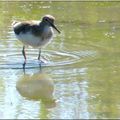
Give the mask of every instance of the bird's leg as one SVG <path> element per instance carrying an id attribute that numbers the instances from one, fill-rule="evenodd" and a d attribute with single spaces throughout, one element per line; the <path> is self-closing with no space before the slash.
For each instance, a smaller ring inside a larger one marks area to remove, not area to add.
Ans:
<path id="1" fill-rule="evenodd" d="M 25 75 L 25 69 L 26 61 L 24 61 L 23 66 L 23 71 Z"/>
<path id="2" fill-rule="evenodd" d="M 41 54 L 41 47 L 39 50 L 38 60 L 40 60 Z"/>
<path id="3" fill-rule="evenodd" d="M 25 61 L 26 63 L 26 57 L 25 50 L 25 46 L 23 46 L 22 54 L 23 54 Z"/>

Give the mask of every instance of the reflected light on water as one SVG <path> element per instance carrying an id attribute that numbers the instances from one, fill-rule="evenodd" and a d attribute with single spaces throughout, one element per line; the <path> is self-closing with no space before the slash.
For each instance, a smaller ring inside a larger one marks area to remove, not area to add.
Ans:
<path id="1" fill-rule="evenodd" d="M 22 96 L 27 98 L 28 99 L 37 100 L 37 101 L 41 100 L 45 105 L 47 107 L 54 107 L 55 103 L 55 99 L 53 97 L 54 88 L 54 84 L 51 78 L 46 74 L 40 73 L 39 72 L 32 75 L 30 74 L 26 74 L 19 79 L 16 85 L 16 87 L 18 91 Z"/>

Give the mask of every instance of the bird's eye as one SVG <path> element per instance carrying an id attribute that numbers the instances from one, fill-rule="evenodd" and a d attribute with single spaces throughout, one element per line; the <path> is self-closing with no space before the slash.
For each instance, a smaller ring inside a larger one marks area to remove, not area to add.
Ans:
<path id="1" fill-rule="evenodd" d="M 45 21 L 48 21 L 47 17 L 46 19 L 45 17 Z"/>

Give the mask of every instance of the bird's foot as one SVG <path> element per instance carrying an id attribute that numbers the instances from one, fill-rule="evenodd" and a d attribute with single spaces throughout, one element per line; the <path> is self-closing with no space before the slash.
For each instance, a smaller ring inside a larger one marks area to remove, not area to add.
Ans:
<path id="1" fill-rule="evenodd" d="M 42 57 L 40 58 L 42 59 L 37 59 L 42 63 L 47 63 L 48 60 L 46 58 Z"/>
<path id="2" fill-rule="evenodd" d="M 40 58 L 39 62 L 42 63 L 46 63 L 46 61 L 45 60 L 41 60 Z"/>

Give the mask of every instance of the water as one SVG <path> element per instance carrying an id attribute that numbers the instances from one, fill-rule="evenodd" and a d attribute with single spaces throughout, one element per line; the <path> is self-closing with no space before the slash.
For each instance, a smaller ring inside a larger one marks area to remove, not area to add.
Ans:
<path id="1" fill-rule="evenodd" d="M 15 2 L 0 2 L 0 72 L 0 118 L 9 118 L 13 119 L 24 118 L 28 119 L 43 118 L 53 119 L 64 118 L 69 118 L 73 119 L 80 118 L 120 118 L 120 88 L 119 86 L 120 82 L 119 78 L 120 78 L 120 30 L 120 13 L 119 15 L 120 7 L 120 2 L 19 2 Z M 38 50 L 30 47 L 26 48 L 27 56 L 27 63 L 24 71 L 23 68 L 24 59 L 21 53 L 22 45 L 14 36 L 11 26 L 12 21 L 17 20 L 39 19 L 46 14 L 51 14 L 56 17 L 56 23 L 62 34 L 56 34 L 53 41 L 49 45 L 42 49 L 42 56 L 46 59 L 46 63 L 42 63 L 40 67 L 40 61 L 37 60 Z"/>

